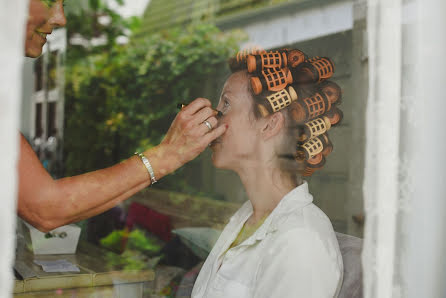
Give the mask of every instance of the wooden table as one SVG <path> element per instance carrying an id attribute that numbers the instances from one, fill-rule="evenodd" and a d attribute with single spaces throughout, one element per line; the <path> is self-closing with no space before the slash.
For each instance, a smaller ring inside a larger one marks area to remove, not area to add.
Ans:
<path id="1" fill-rule="evenodd" d="M 155 273 L 153 270 L 131 271 L 125 271 L 118 268 L 110 268 L 107 262 L 106 255 L 107 251 L 87 243 L 80 243 L 76 255 L 42 255 L 36 256 L 31 252 L 27 250 L 17 253 L 15 266 L 23 277 L 23 280 L 15 279 L 14 297 L 121 297 L 123 298 L 144 297 L 150 285 L 155 278 Z M 34 260 L 59 260 L 64 259 L 76 265 L 81 271 L 77 273 L 48 273 L 43 271 L 41 266 L 34 264 Z"/>

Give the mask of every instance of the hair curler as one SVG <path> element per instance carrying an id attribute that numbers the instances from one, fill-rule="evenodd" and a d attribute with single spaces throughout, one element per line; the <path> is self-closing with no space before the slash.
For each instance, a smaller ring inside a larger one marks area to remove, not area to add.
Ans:
<path id="1" fill-rule="evenodd" d="M 326 97 L 325 94 L 317 92 L 317 93 L 310 97 L 305 98 L 301 100 L 296 101 L 291 104 L 290 111 L 292 117 L 297 123 L 301 123 L 306 122 L 323 115 L 331 108 L 331 104 Z"/>
<path id="2" fill-rule="evenodd" d="M 261 71 L 261 76 L 257 77 L 252 77 L 250 79 L 253 92 L 257 95 L 261 93 L 264 90 L 275 91 L 279 91 L 285 88 L 288 84 L 292 83 L 292 77 L 290 72 L 287 68 L 283 69 L 277 68 L 266 68 Z"/>
<path id="3" fill-rule="evenodd" d="M 321 91 L 325 94 L 327 98 L 331 103 L 332 104 L 340 104 L 342 99 L 342 92 L 340 86 L 335 83 L 331 81 L 322 81 L 319 86 Z"/>
<path id="4" fill-rule="evenodd" d="M 329 58 L 323 57 L 315 57 L 305 61 L 295 68 L 291 68 L 293 82 L 301 84 L 318 83 L 322 82 L 324 80 L 328 79 L 333 76 L 335 70 L 333 62 Z"/>
<path id="5" fill-rule="evenodd" d="M 292 51 L 284 50 L 278 51 L 272 51 L 264 53 L 257 55 L 250 55 L 246 58 L 247 60 L 247 68 L 249 73 L 255 72 L 259 72 L 265 68 L 284 68 L 289 65 L 292 67 L 297 67 L 301 63 L 305 61 L 305 57 L 304 53 L 298 50 L 290 50 Z"/>
<path id="6" fill-rule="evenodd" d="M 328 118 L 331 124 L 331 126 L 335 126 L 339 125 L 343 118 L 343 112 L 335 106 L 333 106 L 326 114 L 325 116 Z"/>
<path id="7" fill-rule="evenodd" d="M 246 62 L 247 57 L 251 55 L 257 55 L 262 54 L 267 52 L 263 49 L 259 47 L 252 47 L 238 52 L 236 56 L 236 58 L 237 62 L 241 63 Z"/>
<path id="8" fill-rule="evenodd" d="M 294 68 L 298 67 L 299 65 L 305 61 L 305 55 L 302 51 L 298 50 L 290 50 L 292 51 L 288 51 L 288 63 L 289 67 Z"/>
<path id="9" fill-rule="evenodd" d="M 307 177 L 312 175 L 316 170 L 318 170 L 322 169 L 326 162 L 326 160 L 322 153 L 321 153 L 309 159 L 306 163 L 306 165 L 302 175 Z"/>
<path id="10" fill-rule="evenodd" d="M 280 52 L 278 51 L 273 51 L 258 55 L 250 55 L 246 58 L 247 60 L 247 68 L 250 73 L 261 70 L 265 68 L 282 68 L 287 67 L 288 63 L 287 55 L 285 51 Z"/>
<path id="11" fill-rule="evenodd" d="M 319 137 L 321 140 L 323 144 L 324 148 L 322 152 L 322 153 L 325 157 L 332 153 L 333 149 L 333 145 L 329 138 L 327 133 L 320 135 Z"/>
<path id="12" fill-rule="evenodd" d="M 298 146 L 296 155 L 300 160 L 303 156 L 305 160 L 310 160 L 308 159 L 312 158 L 323 151 L 323 149 L 324 149 L 322 140 L 318 137 L 309 140 L 303 144 Z"/>
<path id="13" fill-rule="evenodd" d="M 265 104 L 258 104 L 258 108 L 262 116 L 265 117 L 272 113 L 277 112 L 290 105 L 294 101 L 298 100 L 298 96 L 295 90 L 291 85 L 288 88 L 274 93 L 266 97 Z"/>
<path id="14" fill-rule="evenodd" d="M 304 124 L 303 128 L 303 134 L 300 136 L 299 141 L 301 142 L 305 142 L 306 140 L 314 138 L 325 133 L 331 128 L 331 124 L 329 119 L 326 117 L 321 117 L 314 119 Z"/>
<path id="15" fill-rule="evenodd" d="M 264 53 L 266 53 L 266 51 L 259 47 L 252 47 L 254 48 L 249 48 L 238 52 L 236 56 L 229 59 L 228 62 L 230 68 L 232 72 L 234 72 L 245 69 L 247 68 L 246 61 L 247 57 L 250 55 L 256 55 Z"/>

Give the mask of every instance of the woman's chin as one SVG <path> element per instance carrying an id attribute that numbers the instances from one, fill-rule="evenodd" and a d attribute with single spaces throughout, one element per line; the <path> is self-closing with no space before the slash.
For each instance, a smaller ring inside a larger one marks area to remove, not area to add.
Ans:
<path id="1" fill-rule="evenodd" d="M 39 46 L 33 46 L 26 48 L 25 53 L 26 56 L 30 58 L 37 58 L 41 56 L 43 51 L 43 48 Z"/>
<path id="2" fill-rule="evenodd" d="M 213 150 L 213 153 L 211 158 L 212 160 L 213 165 L 217 168 L 221 169 L 224 168 L 224 164 L 225 164 L 223 160 L 222 159 L 220 152 Z"/>
<path id="3" fill-rule="evenodd" d="M 214 149 L 211 157 L 212 163 L 216 168 L 217 168 L 221 167 L 218 165 L 220 164 L 219 161 L 218 154 Z"/>

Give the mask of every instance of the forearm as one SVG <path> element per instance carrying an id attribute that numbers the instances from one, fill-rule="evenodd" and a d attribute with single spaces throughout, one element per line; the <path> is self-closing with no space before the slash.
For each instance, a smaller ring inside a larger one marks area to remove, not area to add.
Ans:
<path id="1" fill-rule="evenodd" d="M 57 198 L 52 196 L 47 199 L 56 202 L 54 209 L 48 212 L 50 214 L 58 214 L 59 221 L 70 222 L 82 217 L 84 214 L 89 213 L 105 205 L 109 205 L 116 200 L 126 194 L 130 196 L 137 191 L 128 192 L 140 185 L 141 189 L 150 185 L 147 172 L 138 157 L 132 157 L 117 165 L 107 168 L 77 176 L 64 178 L 56 181 Z M 92 216 L 98 214 L 99 212 L 91 215 Z M 41 204 L 47 206 L 49 204 Z"/>
<path id="2" fill-rule="evenodd" d="M 116 206 L 120 203 L 124 201 L 128 198 L 137 193 L 145 188 L 147 183 L 146 182 L 142 184 L 135 187 L 131 189 L 127 192 L 102 205 L 95 207 L 94 208 L 89 210 L 84 213 L 82 213 L 71 219 L 66 221 L 67 222 L 60 224 L 63 225 L 74 222 L 78 222 L 89 218 L 102 213 Z"/>
<path id="3" fill-rule="evenodd" d="M 61 221 L 58 225 L 81 220 L 101 213 L 109 209 L 150 185 L 150 177 L 147 170 L 139 157 L 135 156 L 123 162 L 112 167 L 78 176 L 62 179 L 57 182 L 61 190 L 62 196 L 67 199 L 60 200 L 63 209 L 62 216 L 59 217 Z M 159 179 L 179 168 L 179 162 L 172 156 L 168 158 L 166 150 L 162 147 L 158 146 L 143 153 L 151 163 L 155 173 L 156 178 Z"/>
<path id="4" fill-rule="evenodd" d="M 145 151 L 144 155 L 149 158 L 154 169 L 156 178 L 159 179 L 172 172 L 181 164 L 172 152 L 169 152 L 162 147 L 158 147 Z M 114 207 L 123 201 L 142 190 L 151 184 L 147 170 L 143 165 L 146 178 L 143 182 L 131 188 L 104 204 L 100 204 L 89 210 L 80 213 L 76 216 L 72 218 L 69 222 L 77 222 L 102 213 Z M 138 156 L 138 164 L 142 164 Z"/>
<path id="5" fill-rule="evenodd" d="M 138 156 L 134 156 L 112 167 L 76 176 L 53 181 L 41 189 L 48 189 L 44 192 L 38 192 L 34 195 L 29 191 L 21 196 L 33 197 L 24 207 L 21 203 L 26 200 L 19 200 L 19 214 L 38 228 L 42 230 L 50 230 L 59 226 L 78 221 L 101 213 L 111 208 L 151 184 L 148 172 Z M 180 165 L 176 158 L 167 158 L 169 153 L 162 145 L 144 152 L 154 168 L 156 178 L 159 179 L 177 169 Z M 37 185 L 34 191 L 39 190 Z"/>

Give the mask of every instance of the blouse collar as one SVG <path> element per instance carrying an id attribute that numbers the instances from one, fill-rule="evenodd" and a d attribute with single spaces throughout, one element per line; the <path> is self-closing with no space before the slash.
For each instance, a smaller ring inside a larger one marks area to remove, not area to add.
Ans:
<path id="1" fill-rule="evenodd" d="M 276 231 L 281 224 L 287 219 L 288 215 L 305 206 L 313 202 L 313 198 L 308 189 L 308 184 L 305 180 L 303 183 L 292 190 L 284 196 L 276 207 L 254 234 L 240 245 L 250 245 L 257 241 L 263 240 L 267 234 Z M 242 207 L 242 211 L 238 219 L 243 221 L 246 221 L 253 212 L 253 207 L 249 199 Z"/>

